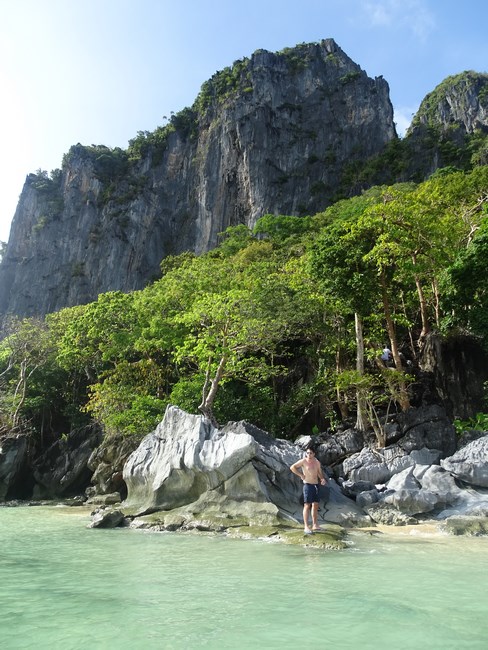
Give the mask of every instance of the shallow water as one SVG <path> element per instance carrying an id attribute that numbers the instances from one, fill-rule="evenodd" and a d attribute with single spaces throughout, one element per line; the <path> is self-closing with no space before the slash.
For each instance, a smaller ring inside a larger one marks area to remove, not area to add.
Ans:
<path id="1" fill-rule="evenodd" d="M 75 508 L 35 507 L 0 508 L 0 649 L 80 649 L 135 650 L 204 648 L 269 649 L 302 647 L 354 649 L 486 649 L 488 634 L 488 538 L 454 538 L 429 535 L 377 535 L 353 534 L 351 547 L 342 552 L 326 552 L 277 544 L 177 533 L 152 533 L 127 529 L 103 530 L 86 528 L 89 515 Z"/>

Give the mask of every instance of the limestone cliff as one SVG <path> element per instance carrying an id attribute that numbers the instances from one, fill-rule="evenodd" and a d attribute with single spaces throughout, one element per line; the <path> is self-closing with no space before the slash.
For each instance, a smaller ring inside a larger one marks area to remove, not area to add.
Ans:
<path id="1" fill-rule="evenodd" d="M 396 137 L 388 86 L 382 78 L 372 79 L 330 39 L 316 44 L 305 44 L 276 53 L 260 50 L 207 80 L 193 106 L 171 117 L 168 124 L 152 133 L 139 133 L 126 150 L 75 145 L 65 157 L 62 168 L 52 175 L 28 175 L 13 221 L 10 238 L 0 269 L 0 314 L 39 315 L 96 299 L 98 294 L 110 290 L 130 291 L 142 287 L 159 275 L 159 264 L 165 256 L 189 250 L 198 254 L 216 246 L 218 235 L 230 225 L 245 224 L 252 228 L 258 218 L 267 213 L 298 215 L 315 213 L 349 191 L 348 176 L 352 165 L 370 158 Z"/>
<path id="2" fill-rule="evenodd" d="M 452 166 L 462 169 L 468 169 L 472 164 L 488 164 L 488 74 L 466 71 L 457 75 L 449 76 L 430 93 L 423 100 L 406 135 L 405 142 L 410 174 L 420 180 L 442 167 Z"/>

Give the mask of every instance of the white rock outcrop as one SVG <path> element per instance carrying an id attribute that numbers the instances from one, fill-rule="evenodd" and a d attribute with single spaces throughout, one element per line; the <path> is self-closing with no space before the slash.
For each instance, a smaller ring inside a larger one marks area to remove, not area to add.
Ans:
<path id="1" fill-rule="evenodd" d="M 252 524 L 269 523 L 277 519 L 302 521 L 301 493 L 303 484 L 288 468 L 303 455 L 300 447 L 287 441 L 273 438 L 263 431 L 246 422 L 230 423 L 221 429 L 216 429 L 202 416 L 189 414 L 174 406 L 168 406 L 163 420 L 154 431 L 144 438 L 140 445 L 129 457 L 125 465 L 123 474 L 128 490 L 127 500 L 123 504 L 124 509 L 139 514 L 161 511 L 178 511 L 178 516 L 189 518 L 241 519 Z M 362 510 L 350 499 L 344 496 L 334 481 L 330 481 L 330 499 L 320 504 L 320 520 L 344 524 L 370 521 Z"/>

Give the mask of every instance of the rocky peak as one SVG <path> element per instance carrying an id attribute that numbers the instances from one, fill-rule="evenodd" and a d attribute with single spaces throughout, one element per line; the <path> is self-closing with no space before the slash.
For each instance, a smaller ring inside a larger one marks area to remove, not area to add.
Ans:
<path id="1" fill-rule="evenodd" d="M 471 71 L 466 71 L 457 75 L 448 77 L 431 92 L 425 98 L 421 104 L 417 113 L 413 120 L 409 133 L 411 134 L 423 126 L 438 126 L 444 131 L 455 127 L 465 134 L 471 134 L 480 129 L 488 131 L 488 74 L 478 73 Z"/>
<path id="2" fill-rule="evenodd" d="M 352 185 L 352 169 L 380 152 L 396 136 L 388 85 L 382 78 L 372 79 L 330 39 L 318 43 L 304 44 L 275 53 L 260 50 L 217 73 L 204 84 L 192 107 L 173 115 L 167 124 L 150 133 L 138 133 L 126 151 L 106 147 L 74 145 L 64 158 L 62 169 L 55 172 L 54 177 L 32 175 L 27 178 L 13 221 L 10 238 L 0 269 L 0 314 L 39 315 L 96 299 L 99 293 L 114 290 L 129 291 L 139 289 L 158 276 L 162 258 L 188 250 L 199 254 L 217 245 L 219 234 L 229 226 L 244 224 L 252 228 L 263 214 L 309 215 L 326 208 L 333 201 L 359 190 Z"/>

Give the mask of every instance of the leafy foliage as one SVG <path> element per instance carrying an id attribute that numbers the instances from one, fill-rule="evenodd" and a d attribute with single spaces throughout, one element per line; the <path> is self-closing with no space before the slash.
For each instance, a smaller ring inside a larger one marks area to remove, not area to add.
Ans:
<path id="1" fill-rule="evenodd" d="M 442 325 L 447 332 L 459 327 L 486 339 L 488 322 L 486 311 L 487 202 L 488 168 L 483 166 L 468 172 L 446 169 L 424 182 L 376 186 L 354 198 L 341 200 L 315 216 L 263 215 L 252 231 L 243 225 L 226 229 L 216 250 L 198 257 L 190 253 L 167 258 L 161 264 L 162 277 L 143 290 L 127 294 L 108 292 L 92 303 L 63 310 L 41 321 L 11 321 L 0 344 L 0 416 L 4 431 L 29 430 L 40 445 L 92 417 L 102 424 L 108 434 L 142 435 L 155 427 L 170 402 L 193 412 L 200 410 L 218 421 L 247 419 L 283 438 L 328 427 L 339 417 L 348 421 L 362 405 L 379 444 L 384 444 L 384 413 L 403 406 L 410 385 L 400 353 L 415 365 L 418 341 L 428 329 Z M 377 356 L 387 337 L 395 347 L 397 369 L 384 368 Z M 358 318 L 360 322 L 365 367 L 358 366 Z M 83 151 L 103 166 L 103 150 Z M 53 181 L 43 173 L 31 181 L 50 185 Z"/>

